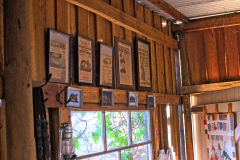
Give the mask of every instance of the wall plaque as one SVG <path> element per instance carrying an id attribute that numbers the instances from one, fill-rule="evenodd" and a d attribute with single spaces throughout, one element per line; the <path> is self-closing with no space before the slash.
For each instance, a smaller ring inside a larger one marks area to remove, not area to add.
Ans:
<path id="1" fill-rule="evenodd" d="M 94 76 L 94 56 L 94 44 L 93 40 L 78 35 L 78 41 L 77 45 L 78 49 L 78 83 L 82 84 L 82 83 L 94 85 L 95 81 Z"/>
<path id="2" fill-rule="evenodd" d="M 113 47 L 111 46 L 105 45 L 107 44 L 100 43 L 99 46 L 99 71 L 98 76 L 99 74 L 99 86 L 102 86 L 112 88 L 114 87 L 114 62 L 113 51 Z"/>
<path id="3" fill-rule="evenodd" d="M 151 69 L 151 60 L 150 47 L 150 43 L 142 39 L 136 38 L 136 56 L 137 68 L 136 66 L 137 72 L 137 86 L 138 90 L 146 90 L 150 91 L 152 86 Z"/>
<path id="4" fill-rule="evenodd" d="M 104 107 L 110 107 L 114 106 L 114 94 L 113 90 L 109 89 L 102 89 L 101 92 L 101 106 Z"/>
<path id="5" fill-rule="evenodd" d="M 138 107 L 138 93 L 136 92 L 129 92 L 128 97 L 128 105 L 131 107 Z"/>
<path id="6" fill-rule="evenodd" d="M 71 43 L 71 35 L 57 31 L 52 29 L 48 29 L 48 44 L 47 61 L 47 75 L 50 74 L 52 74 L 50 81 L 51 82 L 66 83 L 70 83 L 70 63 Z"/>
<path id="7" fill-rule="evenodd" d="M 115 36 L 115 40 L 116 66 L 117 85 L 117 88 L 122 89 L 129 89 L 133 90 L 134 89 L 133 70 L 133 59 L 132 48 L 131 44 L 121 41 L 119 41 Z"/>
<path id="8" fill-rule="evenodd" d="M 147 98 L 147 107 L 150 108 L 155 108 L 156 106 L 156 100 L 155 96 L 151 95 L 148 95 Z"/>

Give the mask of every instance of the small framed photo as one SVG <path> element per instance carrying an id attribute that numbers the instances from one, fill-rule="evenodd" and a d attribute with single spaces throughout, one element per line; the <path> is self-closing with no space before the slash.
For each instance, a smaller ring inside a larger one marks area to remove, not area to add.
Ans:
<path id="1" fill-rule="evenodd" d="M 52 29 L 48 29 L 47 52 L 46 58 L 47 64 L 46 62 L 47 68 L 47 75 L 52 74 L 50 81 L 51 82 L 63 83 L 68 84 L 70 83 L 70 78 L 71 66 L 70 62 L 71 44 L 71 39 L 72 39 L 71 35 L 61 32 Z"/>
<path id="2" fill-rule="evenodd" d="M 136 92 L 129 92 L 128 97 L 128 105 L 131 107 L 138 107 L 138 93 Z"/>
<path id="3" fill-rule="evenodd" d="M 95 73 L 94 67 L 95 61 L 94 62 L 95 57 L 94 46 L 94 41 L 90 39 L 86 38 L 82 36 L 78 35 L 77 42 L 77 47 L 78 55 L 77 53 L 78 59 L 78 68 L 77 72 L 78 78 L 78 83 L 81 84 L 87 84 L 94 85 L 95 83 L 95 77 L 94 79 Z"/>
<path id="4" fill-rule="evenodd" d="M 83 91 L 84 90 L 75 88 L 69 87 L 68 86 L 67 93 L 67 100 L 70 100 L 69 104 L 68 102 L 67 105 L 68 107 L 72 107 L 82 109 L 83 107 Z"/>
<path id="5" fill-rule="evenodd" d="M 136 53 L 135 56 L 136 64 L 137 82 L 136 80 L 137 88 L 138 90 L 142 90 L 151 91 L 152 89 L 152 85 L 151 68 L 151 58 L 150 43 L 142 39 L 138 38 L 136 38 L 136 50 L 135 48 Z"/>
<path id="6" fill-rule="evenodd" d="M 101 106 L 104 107 L 113 107 L 114 105 L 114 91 L 110 89 L 102 89 L 101 92 Z"/>
<path id="7" fill-rule="evenodd" d="M 156 99 L 154 95 L 148 95 L 147 98 L 147 107 L 150 108 L 155 108 L 156 106 Z"/>
<path id="8" fill-rule="evenodd" d="M 134 84 L 133 67 L 133 58 L 132 45 L 129 43 L 122 41 L 121 42 L 118 38 L 114 37 L 115 46 L 116 62 L 116 66 L 117 88 L 119 89 L 134 90 Z"/>
<path id="9" fill-rule="evenodd" d="M 113 47 L 105 44 L 103 43 L 99 43 L 99 48 L 98 61 L 99 65 L 97 65 L 98 70 L 97 76 L 98 74 L 98 85 L 102 87 L 113 88 L 114 88 L 114 60 L 113 51 Z"/>

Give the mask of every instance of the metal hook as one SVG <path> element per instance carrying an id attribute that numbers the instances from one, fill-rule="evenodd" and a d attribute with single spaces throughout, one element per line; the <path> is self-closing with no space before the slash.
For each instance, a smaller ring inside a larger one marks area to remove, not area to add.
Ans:
<path id="1" fill-rule="evenodd" d="M 47 85 L 50 80 L 52 76 L 52 74 L 50 73 L 47 78 L 46 82 L 44 84 L 39 87 L 40 88 L 41 88 Z"/>
<path id="2" fill-rule="evenodd" d="M 63 88 L 60 92 L 56 94 L 56 101 L 57 101 L 62 105 L 64 105 L 68 104 L 71 100 L 71 98 L 69 98 L 66 102 L 62 102 L 60 99 L 60 96 L 62 93 L 63 92 L 72 84 L 70 82 L 68 85 Z M 71 80 L 70 79 L 70 81 L 71 81 Z"/>

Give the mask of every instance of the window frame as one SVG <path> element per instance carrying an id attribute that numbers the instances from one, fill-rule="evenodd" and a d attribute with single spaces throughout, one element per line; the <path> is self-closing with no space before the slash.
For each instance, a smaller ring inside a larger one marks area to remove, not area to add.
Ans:
<path id="1" fill-rule="evenodd" d="M 153 115 L 154 109 L 144 109 L 132 108 L 124 109 L 118 110 L 120 109 L 101 108 L 101 110 L 85 110 L 71 109 L 69 113 L 71 117 L 71 112 L 101 112 L 102 120 L 102 126 L 103 136 L 102 134 L 103 140 L 103 151 L 89 154 L 88 155 L 78 156 L 77 159 L 83 159 L 90 158 L 98 156 L 115 152 L 118 152 L 119 156 L 119 159 L 121 160 L 121 151 L 128 149 L 146 145 L 148 148 L 148 145 L 150 145 L 150 149 L 149 153 L 150 159 L 154 160 L 154 151 L 155 149 L 154 144 L 153 121 Z M 111 149 L 107 150 L 107 139 L 106 124 L 105 113 L 107 112 L 128 112 L 128 138 L 129 142 L 127 146 L 115 148 L 116 149 Z M 148 125 L 147 130 L 149 133 L 149 140 L 135 144 L 133 144 L 132 139 L 131 119 L 131 113 L 134 112 L 146 112 L 146 110 L 149 114 L 148 121 L 149 127 Z"/>

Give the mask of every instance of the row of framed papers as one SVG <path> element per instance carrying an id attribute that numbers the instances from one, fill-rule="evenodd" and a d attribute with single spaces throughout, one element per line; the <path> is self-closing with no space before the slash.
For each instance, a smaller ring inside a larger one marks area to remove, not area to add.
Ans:
<path id="1" fill-rule="evenodd" d="M 136 38 L 135 51 L 136 52 L 135 57 L 133 52 L 132 45 L 115 37 L 114 40 L 114 47 L 107 45 L 103 43 L 99 43 L 97 47 L 97 54 L 95 54 L 95 47 L 94 41 L 88 38 L 78 35 L 77 40 L 77 55 L 75 55 L 78 61 L 77 78 L 78 83 L 81 84 L 97 85 L 103 87 L 114 88 L 115 84 L 115 78 L 114 74 L 116 73 L 116 85 L 118 89 L 123 89 L 134 90 L 135 82 L 134 69 L 136 72 L 136 85 L 138 90 L 146 90 L 150 91 L 152 87 L 151 72 L 151 60 L 150 43 L 142 39 Z M 71 66 L 70 62 L 71 46 L 71 42 L 72 36 L 68 34 L 57 31 L 52 29 L 48 29 L 48 35 L 47 70 L 47 75 L 52 74 L 51 82 L 64 83 L 70 83 L 71 79 L 70 78 Z"/>

